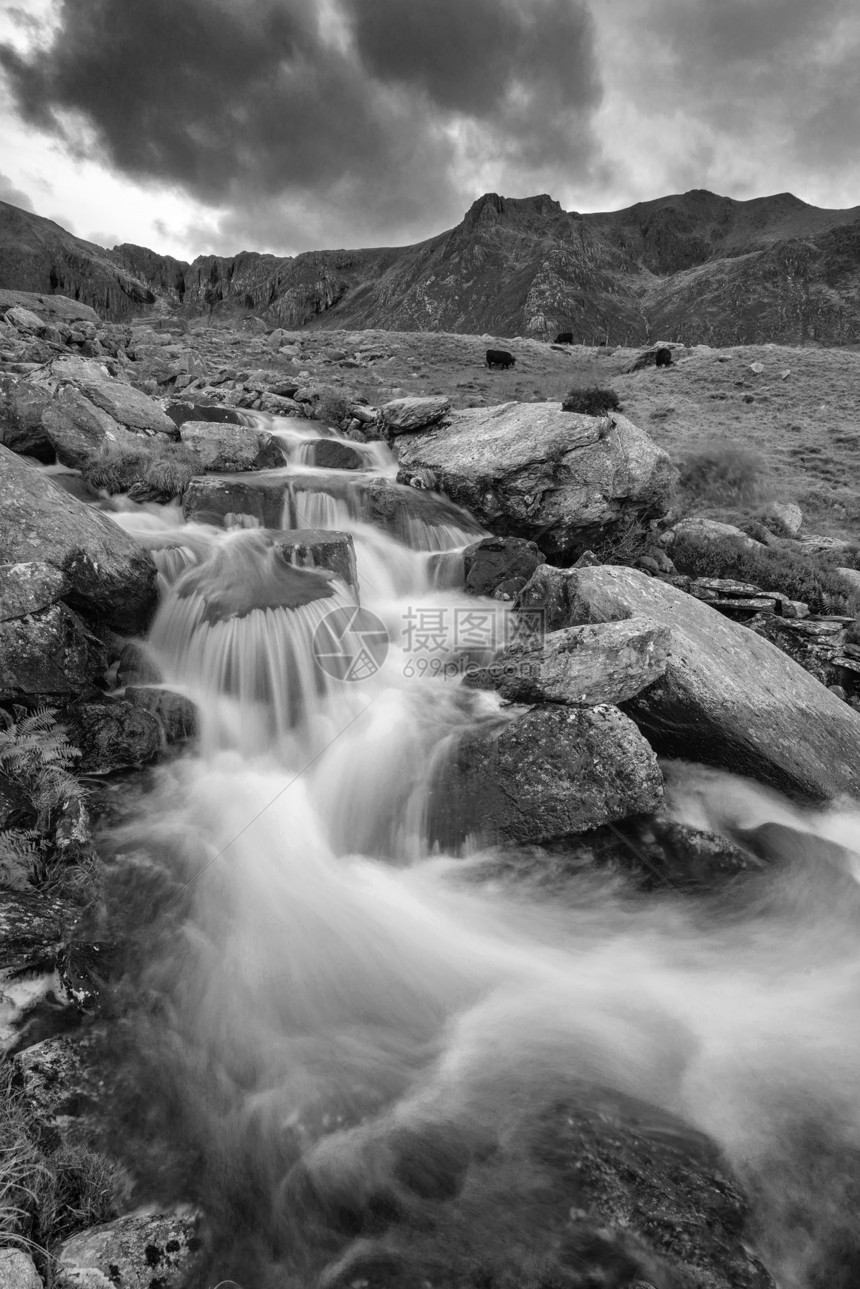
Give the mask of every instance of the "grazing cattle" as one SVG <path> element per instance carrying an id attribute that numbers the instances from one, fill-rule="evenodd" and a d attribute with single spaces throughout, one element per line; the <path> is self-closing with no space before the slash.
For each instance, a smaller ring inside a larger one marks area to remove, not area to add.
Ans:
<path id="1" fill-rule="evenodd" d="M 574 343 L 573 338 L 573 333 L 569 331 L 559 333 L 556 337 L 555 344 L 566 344 L 571 345 Z"/>
<path id="2" fill-rule="evenodd" d="M 515 359 L 513 355 L 507 351 L 490 349 L 486 351 L 486 364 L 488 368 L 499 367 L 506 369 L 515 365 Z"/>
<path id="3" fill-rule="evenodd" d="M 655 357 L 655 365 L 658 367 L 669 367 L 672 363 L 672 353 L 670 349 L 666 347 L 662 347 L 657 349 Z"/>

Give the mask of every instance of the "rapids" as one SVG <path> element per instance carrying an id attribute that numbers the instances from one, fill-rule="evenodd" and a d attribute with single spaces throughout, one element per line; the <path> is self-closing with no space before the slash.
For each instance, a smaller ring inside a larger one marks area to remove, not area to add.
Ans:
<path id="1" fill-rule="evenodd" d="M 497 699 L 460 687 L 463 660 L 487 658 L 512 629 L 505 606 L 460 592 L 462 551 L 475 529 L 454 508 L 432 529 L 415 520 L 404 543 L 371 524 L 361 510 L 365 472 L 308 470 L 314 427 L 269 419 L 285 448 L 283 528 L 348 531 L 356 547 L 361 605 L 384 627 L 384 637 L 333 633 L 345 650 L 369 649 L 363 672 L 348 680 L 323 661 L 326 615 L 356 608 L 349 586 L 277 561 L 270 532 L 238 522 L 226 529 L 184 522 L 176 507 L 118 506 L 113 516 L 152 550 L 163 596 L 147 645 L 165 681 L 199 703 L 203 730 L 194 750 L 162 768 L 113 833 L 119 887 L 146 928 L 142 990 L 153 1003 L 139 1024 L 162 1126 L 195 1160 L 197 1195 L 222 1225 L 219 1270 L 246 1284 L 322 1284 L 351 1237 L 381 1229 L 360 1216 L 386 1194 L 396 1218 L 424 1234 L 436 1221 L 402 1182 L 394 1143 L 409 1134 L 420 1143 L 443 1131 L 471 1166 L 500 1170 L 505 1198 L 485 1180 L 487 1203 L 470 1193 L 469 1246 L 505 1237 L 495 1216 L 527 1204 L 535 1180 L 516 1168 L 517 1133 L 540 1111 L 589 1086 L 634 1099 L 714 1140 L 755 1198 L 758 1252 L 784 1289 L 815 1286 L 860 1178 L 860 815 L 853 806 L 811 814 L 749 782 L 689 765 L 666 766 L 670 809 L 677 819 L 736 838 L 762 834 L 770 868 L 724 897 L 696 899 L 670 889 L 635 896 L 613 877 L 576 869 L 557 890 L 517 881 L 487 850 L 441 855 L 428 846 L 428 784 L 433 764 L 460 729 L 498 714 Z M 390 478 L 395 466 L 382 445 L 374 444 L 367 467 Z"/>

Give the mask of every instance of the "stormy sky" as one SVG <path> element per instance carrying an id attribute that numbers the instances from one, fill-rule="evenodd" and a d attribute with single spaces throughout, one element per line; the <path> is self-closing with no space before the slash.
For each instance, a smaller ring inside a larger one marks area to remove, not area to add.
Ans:
<path id="1" fill-rule="evenodd" d="M 324 247 L 400 244 L 426 238 L 458 222 L 475 197 L 488 190 L 518 197 L 547 191 L 567 209 L 607 210 L 690 188 L 705 188 L 741 199 L 789 190 L 818 206 L 860 205 L 860 9 L 855 0 L 534 0 L 0 0 L 0 199 L 47 216 L 103 246 L 131 240 L 187 259 L 198 253 L 257 249 L 285 253 Z"/>

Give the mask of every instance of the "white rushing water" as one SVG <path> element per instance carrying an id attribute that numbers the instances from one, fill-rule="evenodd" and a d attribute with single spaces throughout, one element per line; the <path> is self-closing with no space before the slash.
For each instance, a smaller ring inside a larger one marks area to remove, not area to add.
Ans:
<path id="1" fill-rule="evenodd" d="M 264 529 L 184 524 L 176 507 L 136 507 L 115 516 L 153 550 L 162 578 L 162 602 L 149 642 L 166 681 L 198 702 L 204 727 L 196 750 L 162 770 L 140 818 L 119 839 L 167 855 L 183 891 L 184 922 L 161 953 L 158 979 L 169 1000 L 164 1022 L 203 1146 L 213 1157 L 251 1142 L 254 1169 L 275 1203 L 289 1204 L 297 1166 L 319 1191 L 361 1199 L 392 1166 L 387 1144 L 402 1126 L 453 1125 L 464 1138 L 504 1139 L 529 1105 L 549 1103 L 581 1080 L 641 1099 L 710 1135 L 762 1197 L 764 1251 L 784 1287 L 810 1285 L 832 1205 L 798 1143 L 813 1129 L 838 1150 L 860 1150 L 860 906 L 856 882 L 860 818 L 853 809 L 810 814 L 747 782 L 689 767 L 672 768 L 669 799 L 677 819 L 730 834 L 767 825 L 788 826 L 794 847 L 773 883 L 762 882 L 740 906 L 697 904 L 672 890 L 633 900 L 610 881 L 586 874 L 556 895 L 497 876 L 481 880 L 489 855 L 441 856 L 428 846 L 426 810 L 430 764 L 451 735 L 498 710 L 495 698 L 463 689 L 457 678 L 466 614 L 481 610 L 485 639 L 471 642 L 471 656 L 489 651 L 507 631 L 505 607 L 458 591 L 463 547 L 475 534 L 453 511 L 429 526 L 416 516 L 397 540 L 368 520 L 362 473 L 307 470 L 310 429 L 272 421 L 288 448 L 282 524 L 292 528 L 346 531 L 356 545 L 361 605 L 382 621 L 390 641 L 384 662 L 357 680 L 342 680 L 319 664 L 319 626 L 333 608 L 355 606 L 355 590 L 337 581 L 333 594 L 284 607 L 320 589 L 311 573 L 283 568 Z M 385 476 L 394 473 L 383 445 L 373 445 L 372 465 Z"/>

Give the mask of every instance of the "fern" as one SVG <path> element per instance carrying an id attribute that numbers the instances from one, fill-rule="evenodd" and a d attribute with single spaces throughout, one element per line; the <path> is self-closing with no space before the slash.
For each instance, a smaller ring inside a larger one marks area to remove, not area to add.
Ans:
<path id="1" fill-rule="evenodd" d="M 34 829 L 6 828 L 0 830 L 0 886 L 12 889 L 20 890 L 28 887 L 35 872 L 39 857 L 38 843 L 40 834 Z"/>
<path id="2" fill-rule="evenodd" d="M 27 800 L 34 820 L 33 830 L 9 829 L 0 834 L 0 881 L 10 881 L 12 872 L 20 873 L 22 865 L 29 861 L 34 872 L 39 873 L 57 852 L 67 851 L 73 843 L 85 845 L 90 839 L 86 806 L 87 792 L 74 775 L 74 766 L 81 753 L 69 742 L 66 732 L 56 719 L 56 709 L 44 706 L 30 712 L 16 705 L 13 715 L 0 707 L 0 770 Z"/>

